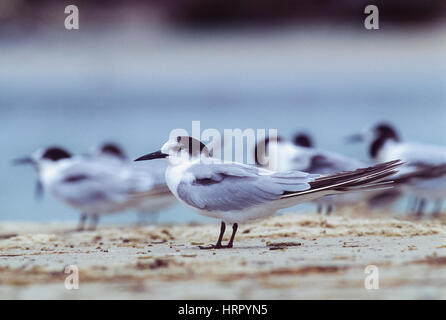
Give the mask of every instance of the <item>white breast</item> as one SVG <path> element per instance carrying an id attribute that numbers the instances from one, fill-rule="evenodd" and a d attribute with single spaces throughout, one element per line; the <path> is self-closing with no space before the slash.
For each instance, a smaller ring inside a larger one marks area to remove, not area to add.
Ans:
<path id="1" fill-rule="evenodd" d="M 183 202 L 178 196 L 177 188 L 181 181 L 193 181 L 194 177 L 191 173 L 186 172 L 189 167 L 194 163 L 192 162 L 185 162 L 175 165 L 169 165 L 166 170 L 166 183 L 171 192 L 175 195 L 176 198 Z"/>

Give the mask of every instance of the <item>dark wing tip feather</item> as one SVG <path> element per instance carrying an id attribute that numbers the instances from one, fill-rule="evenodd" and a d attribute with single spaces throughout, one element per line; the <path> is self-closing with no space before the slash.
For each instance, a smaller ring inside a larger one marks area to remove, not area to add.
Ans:
<path id="1" fill-rule="evenodd" d="M 284 194 L 283 197 L 297 196 L 300 194 L 324 190 L 347 191 L 352 190 L 360 186 L 366 188 L 368 184 L 380 181 L 393 175 L 399 171 L 396 169 L 404 164 L 402 161 L 398 160 L 391 161 L 364 168 L 360 168 L 353 171 L 342 172 L 317 178 L 312 182 L 310 182 L 310 189 L 302 192 Z"/>
<path id="2" fill-rule="evenodd" d="M 394 171 L 391 173 L 389 173 L 389 176 L 398 172 L 393 170 L 405 164 L 399 160 L 394 160 L 388 162 L 382 163 L 372 166 L 364 168 L 360 168 L 353 171 L 342 172 L 329 175 L 325 176 L 315 179 L 315 181 L 309 184 L 316 188 L 322 186 L 328 183 L 334 184 L 336 180 L 338 184 L 344 182 L 351 180 L 353 178 L 372 178 L 376 175 L 380 175 L 387 172 Z"/>

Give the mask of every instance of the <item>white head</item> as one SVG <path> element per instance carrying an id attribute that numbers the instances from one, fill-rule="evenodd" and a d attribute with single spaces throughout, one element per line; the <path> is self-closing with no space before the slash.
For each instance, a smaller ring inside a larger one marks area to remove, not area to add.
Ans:
<path id="1" fill-rule="evenodd" d="M 138 161 L 151 160 L 161 158 L 166 158 L 170 164 L 174 165 L 184 161 L 190 161 L 202 158 L 206 158 L 210 157 L 210 153 L 208 148 L 204 144 L 198 140 L 188 136 L 177 136 L 177 137 L 170 139 L 164 144 L 160 150 L 143 156 L 134 161 Z"/>

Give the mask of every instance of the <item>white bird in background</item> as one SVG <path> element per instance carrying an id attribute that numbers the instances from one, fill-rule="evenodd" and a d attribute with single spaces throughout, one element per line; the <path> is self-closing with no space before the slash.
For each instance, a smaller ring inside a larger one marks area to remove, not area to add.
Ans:
<path id="1" fill-rule="evenodd" d="M 442 202 L 446 195 L 446 147 L 415 143 L 410 143 L 402 142 L 395 128 L 391 125 L 387 123 L 379 123 L 358 133 L 349 137 L 349 142 L 359 142 L 363 141 L 369 143 L 369 155 L 371 159 L 377 162 L 388 161 L 395 159 L 400 159 L 406 163 L 395 178 L 392 178 L 401 189 L 417 199 L 418 205 L 415 211 L 419 217 L 423 215 L 424 208 L 427 201 L 432 201 L 436 203 L 434 214 L 437 215 L 441 212 Z"/>
<path id="2" fill-rule="evenodd" d="M 400 161 L 395 161 L 353 171 L 325 176 L 315 175 L 299 171 L 276 172 L 256 167 L 233 162 L 225 162 L 211 157 L 208 148 L 198 140 L 185 136 L 179 136 L 167 141 L 159 151 L 142 156 L 134 161 L 150 160 L 160 158 L 166 158 L 168 163 L 166 174 L 166 181 L 169 188 L 178 200 L 199 214 L 221 220 L 221 228 L 219 237 L 215 245 L 208 247 L 199 247 L 203 249 L 232 248 L 238 224 L 261 219 L 271 216 L 280 209 L 290 207 L 305 202 L 311 201 L 327 195 L 338 194 L 355 190 L 366 190 L 384 186 L 379 181 L 395 173 L 395 169 L 401 165 Z M 233 224 L 233 232 L 227 245 L 222 245 L 222 240 L 227 223 Z"/>
<path id="3" fill-rule="evenodd" d="M 131 169 L 135 171 L 135 174 L 150 175 L 153 181 L 152 192 L 141 199 L 135 206 L 135 208 L 139 214 L 140 217 L 139 222 L 144 224 L 146 216 L 152 216 L 152 223 L 161 211 L 178 202 L 166 185 L 165 178 L 165 173 L 167 165 L 165 161 L 137 162 L 129 161 L 124 151 L 117 143 L 111 142 L 106 142 L 93 149 L 92 155 L 97 159 L 103 161 L 109 161 L 126 166 L 130 166 Z"/>
<path id="4" fill-rule="evenodd" d="M 150 197 L 154 191 L 154 183 L 150 173 L 145 174 L 143 170 L 133 170 L 130 166 L 117 162 L 108 162 L 85 156 L 73 156 L 67 151 L 59 147 L 52 147 L 36 151 L 32 156 L 16 160 L 15 164 L 32 164 L 36 170 L 38 182 L 58 199 L 82 212 L 78 230 L 83 230 L 88 216 L 92 221 L 91 229 L 95 229 L 100 215 L 119 212 L 138 206 L 145 197 Z"/>
<path id="5" fill-rule="evenodd" d="M 315 174 L 332 174 L 345 171 L 350 171 L 368 166 L 358 160 L 336 153 L 319 150 L 314 148 L 313 139 L 306 133 L 297 133 L 293 140 L 294 144 L 280 137 L 276 138 L 277 143 L 275 149 L 269 148 L 270 142 L 269 138 L 259 142 L 254 151 L 257 165 L 268 169 L 280 171 L 297 170 Z M 317 205 L 320 214 L 325 206 L 325 214 L 330 214 L 334 207 L 339 207 L 354 204 L 365 200 L 372 195 L 369 193 L 360 192 L 329 196 L 314 201 Z M 273 152 L 277 153 L 274 155 L 270 154 Z"/>
<path id="6" fill-rule="evenodd" d="M 254 152 L 257 165 L 273 170 L 279 171 L 298 170 L 312 173 L 327 174 L 343 171 L 353 170 L 365 166 L 365 164 L 355 159 L 337 153 L 319 150 L 307 145 L 312 139 L 305 139 L 307 146 L 296 145 L 288 141 L 281 137 L 277 137 L 276 142 L 276 153 L 273 157 L 269 152 L 269 147 L 271 140 L 267 138 L 257 144 Z M 295 141 L 302 137 L 300 134 L 300 137 L 296 137 Z"/>

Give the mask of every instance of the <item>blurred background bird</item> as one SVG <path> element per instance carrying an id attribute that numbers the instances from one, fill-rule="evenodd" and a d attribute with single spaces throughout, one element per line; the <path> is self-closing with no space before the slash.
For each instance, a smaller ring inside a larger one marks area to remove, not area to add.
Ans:
<path id="1" fill-rule="evenodd" d="M 368 152 L 371 159 L 376 162 L 387 161 L 391 159 L 400 159 L 406 163 L 397 175 L 393 178 L 398 187 L 415 199 L 414 209 L 417 216 L 422 217 L 427 200 L 435 204 L 433 214 L 437 215 L 441 212 L 443 200 L 446 196 L 446 147 L 422 143 L 403 142 L 396 128 L 392 125 L 388 123 L 378 123 L 365 129 L 360 133 L 349 136 L 348 141 L 353 142 L 364 142 L 368 144 Z"/>
<path id="2" fill-rule="evenodd" d="M 38 150 L 29 157 L 22 158 L 14 160 L 16 164 L 31 164 L 34 168 L 40 185 L 58 199 L 81 212 L 80 222 L 77 230 L 84 230 L 87 219 L 91 220 L 90 229 L 95 229 L 100 215 L 114 213 L 136 208 L 141 211 L 147 211 L 152 199 L 160 195 L 170 194 L 149 170 L 126 163 L 110 150 L 117 151 L 106 144 L 104 150 L 97 155 L 73 156 L 71 153 L 60 147 L 51 147 Z"/>

